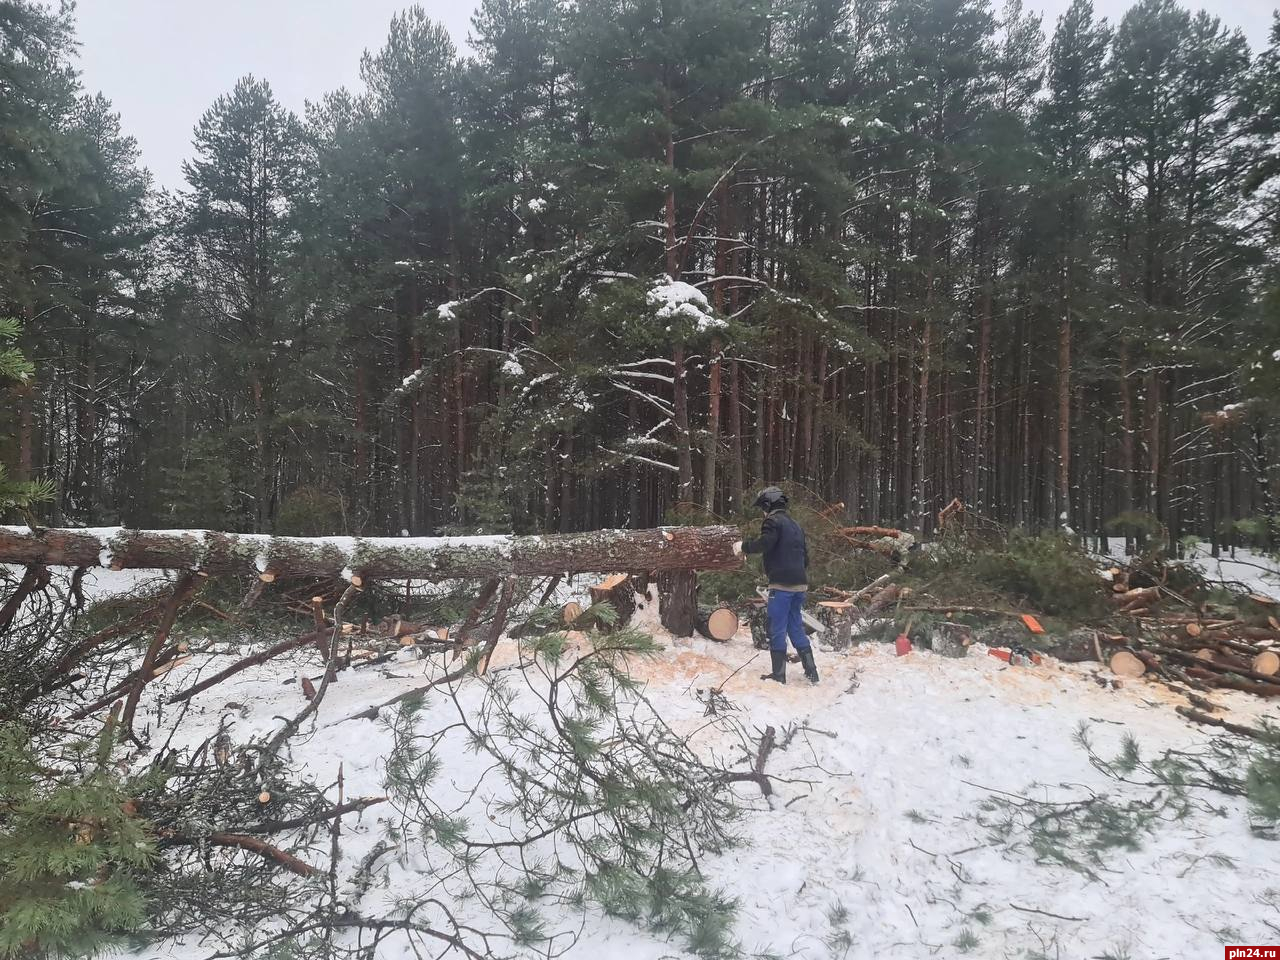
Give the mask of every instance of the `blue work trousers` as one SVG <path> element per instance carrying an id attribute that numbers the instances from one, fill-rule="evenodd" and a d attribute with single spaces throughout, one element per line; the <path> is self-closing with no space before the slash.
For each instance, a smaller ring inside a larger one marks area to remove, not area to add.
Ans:
<path id="1" fill-rule="evenodd" d="M 767 602 L 767 609 L 771 650 L 786 651 L 788 634 L 793 645 L 798 652 L 810 648 L 810 642 L 804 626 L 802 610 L 806 594 L 804 591 L 790 591 L 771 589 Z"/>

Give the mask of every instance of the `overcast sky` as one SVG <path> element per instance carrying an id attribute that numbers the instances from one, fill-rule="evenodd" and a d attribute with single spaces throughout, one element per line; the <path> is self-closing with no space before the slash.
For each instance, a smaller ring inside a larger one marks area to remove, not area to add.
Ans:
<path id="1" fill-rule="evenodd" d="M 161 186 L 182 186 L 181 163 L 190 153 L 191 128 L 218 95 L 227 91 L 247 72 L 268 80 L 282 103 L 301 114 L 305 100 L 341 86 L 357 87 L 359 58 L 363 50 L 382 46 L 392 14 L 408 5 L 408 0 L 80 0 L 77 8 L 83 79 L 87 89 L 104 93 L 121 113 L 124 129 L 138 139 L 143 159 Z M 1203 6 L 1230 26 L 1241 26 L 1255 50 L 1265 43 L 1276 0 L 1204 0 Z M 470 24 L 470 4 L 445 0 L 422 0 L 429 15 L 443 22 L 460 47 L 465 44 Z M 1027 7 L 1044 12 L 1046 34 L 1070 0 L 1026 0 Z M 1128 0 L 1094 0 L 1098 14 L 1116 20 L 1130 4 Z"/>

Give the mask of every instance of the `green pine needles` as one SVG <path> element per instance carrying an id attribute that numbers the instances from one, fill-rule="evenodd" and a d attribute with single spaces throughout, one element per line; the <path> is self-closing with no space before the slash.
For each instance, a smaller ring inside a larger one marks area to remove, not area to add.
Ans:
<path id="1" fill-rule="evenodd" d="M 1195 813 L 1219 817 L 1231 813 L 1221 798 L 1244 800 L 1252 833 L 1261 838 L 1274 839 L 1280 826 L 1280 728 L 1265 724 L 1252 739 L 1239 736 L 1215 737 L 1202 747 L 1190 750 L 1166 750 L 1155 756 L 1144 757 L 1138 740 L 1126 733 L 1115 756 L 1103 757 L 1094 747 L 1087 723 L 1076 731 L 1076 742 L 1085 750 L 1092 765 L 1118 786 L 1112 794 L 1087 790 L 1084 795 L 1060 799 L 1033 799 L 1034 789 L 1026 791 L 1027 796 L 993 795 L 981 804 L 978 822 L 988 828 L 990 841 L 1006 849 L 1028 851 L 1037 862 L 1062 865 L 1096 879 L 1112 855 L 1141 849 L 1147 838 L 1164 825 L 1182 822 Z M 1221 866 L 1233 864 L 1230 858 L 1213 852 L 1197 858 Z"/>
<path id="2" fill-rule="evenodd" d="M 21 331 L 21 326 L 16 319 L 0 316 L 0 386 L 7 381 L 26 383 L 34 373 L 34 366 L 12 342 L 16 341 Z M 19 482 L 9 479 L 4 463 L 0 462 L 0 516 L 13 509 L 24 509 L 35 503 L 51 499 L 56 491 L 52 481 L 44 480 Z"/>
<path id="3" fill-rule="evenodd" d="M 25 730 L 13 723 L 0 727 L 0 790 L 7 813 L 0 831 L 0 958 L 61 958 L 90 956 L 145 924 L 149 910 L 138 879 L 154 865 L 156 854 L 148 824 L 138 817 L 131 798 L 134 785 L 116 775 L 109 766 L 113 725 L 108 723 L 99 742 L 69 742 L 73 758 L 63 769 L 51 769 L 40 763 Z"/>
<path id="4" fill-rule="evenodd" d="M 603 624 L 585 645 L 557 631 L 525 639 L 518 669 L 492 673 L 478 694 L 476 685 L 450 687 L 453 715 L 446 724 L 423 703 L 408 704 L 394 720 L 395 748 L 387 764 L 387 789 L 419 844 L 418 853 L 428 864 L 423 877 L 442 878 L 417 895 L 424 904 L 447 893 L 460 904 L 478 895 L 504 927 L 502 937 L 518 945 L 551 947 L 567 935 L 551 917 L 558 906 L 590 906 L 683 940 L 692 952 L 710 957 L 735 955 L 735 904 L 705 882 L 696 857 L 730 846 L 738 809 L 718 771 L 703 764 L 683 740 L 655 714 L 625 669 L 628 658 L 647 656 L 657 649 L 651 636 Z M 484 802 L 443 756 L 462 747 L 485 759 Z"/>

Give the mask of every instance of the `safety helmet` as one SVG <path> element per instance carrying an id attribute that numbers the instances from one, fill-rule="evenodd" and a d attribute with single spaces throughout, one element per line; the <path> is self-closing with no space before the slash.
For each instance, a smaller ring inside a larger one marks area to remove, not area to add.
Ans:
<path id="1" fill-rule="evenodd" d="M 761 491 L 755 501 L 755 506 L 767 513 L 777 510 L 786 508 L 789 502 L 788 497 L 781 489 L 775 486 L 770 486 Z"/>

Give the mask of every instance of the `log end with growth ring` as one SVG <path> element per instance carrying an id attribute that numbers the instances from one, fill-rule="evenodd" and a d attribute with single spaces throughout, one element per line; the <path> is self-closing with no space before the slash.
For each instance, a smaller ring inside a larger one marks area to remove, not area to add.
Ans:
<path id="1" fill-rule="evenodd" d="M 1128 651 L 1118 651 L 1110 657 L 1109 665 L 1112 672 L 1118 676 L 1136 678 L 1142 677 L 1146 671 L 1146 665 L 1135 655 Z"/>
<path id="2" fill-rule="evenodd" d="M 1273 651 L 1264 651 L 1253 658 L 1252 665 L 1253 672 L 1267 676 L 1273 676 L 1280 672 L 1280 655 Z"/>
<path id="3" fill-rule="evenodd" d="M 737 614 L 728 607 L 718 607 L 710 610 L 700 611 L 697 629 L 701 634 L 709 639 L 721 642 L 727 642 L 733 639 L 739 628 L 739 620 Z"/>

